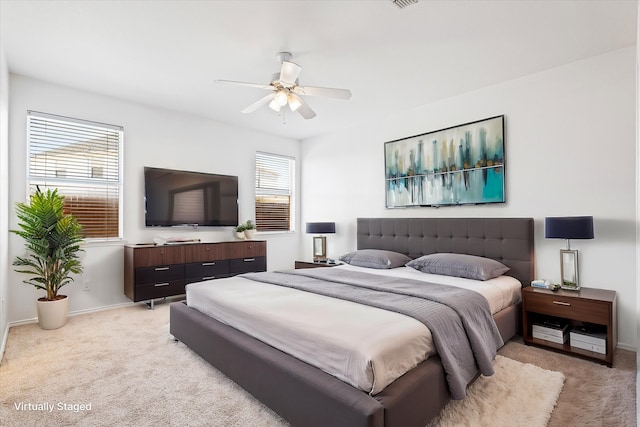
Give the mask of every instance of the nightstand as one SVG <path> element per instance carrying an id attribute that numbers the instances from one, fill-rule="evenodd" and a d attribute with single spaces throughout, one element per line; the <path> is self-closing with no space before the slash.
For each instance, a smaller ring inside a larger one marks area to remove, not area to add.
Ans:
<path id="1" fill-rule="evenodd" d="M 613 361 L 613 355 L 617 340 L 616 309 L 616 291 L 591 288 L 582 288 L 578 291 L 559 290 L 554 292 L 550 290 L 531 287 L 524 287 L 522 291 L 523 335 L 524 344 L 537 346 L 583 358 L 607 365 L 611 368 Z M 569 323 L 569 328 L 574 328 L 587 324 L 599 325 L 606 333 L 606 354 L 587 350 L 571 345 L 571 339 L 561 344 L 538 338 L 533 337 L 532 325 L 550 316 L 563 319 Z"/>
<path id="2" fill-rule="evenodd" d="M 296 259 L 295 264 L 295 269 L 315 268 L 326 267 L 333 267 L 343 264 L 337 260 L 334 264 L 316 262 L 310 261 L 297 261 Z"/>

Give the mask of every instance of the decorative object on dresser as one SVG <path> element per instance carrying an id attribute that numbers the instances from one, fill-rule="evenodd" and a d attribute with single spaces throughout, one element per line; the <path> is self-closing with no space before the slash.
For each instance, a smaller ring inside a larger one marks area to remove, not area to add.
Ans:
<path id="1" fill-rule="evenodd" d="M 545 218 L 545 238 L 559 238 L 566 239 L 567 244 L 567 248 L 560 251 L 561 269 L 561 288 L 571 290 L 580 290 L 578 259 L 578 251 L 570 249 L 570 239 L 594 239 L 593 216 L 574 216 L 572 217 L 549 217 Z"/>
<path id="2" fill-rule="evenodd" d="M 235 233 L 237 238 L 241 240 L 246 239 L 250 240 L 253 239 L 255 233 L 256 227 L 252 220 L 248 220 L 245 222 L 240 224 L 234 228 Z"/>
<path id="3" fill-rule="evenodd" d="M 62 287 L 74 281 L 74 275 L 84 272 L 77 253 L 83 250 L 79 247 L 82 242 L 81 227 L 74 215 L 64 214 L 64 196 L 60 195 L 57 189 L 48 189 L 44 193 L 38 186 L 31 196 L 29 204 L 16 203 L 16 213 L 19 221 L 18 226 L 20 230 L 10 230 L 24 239 L 28 257 L 16 257 L 12 265 L 17 266 L 16 272 L 32 276 L 23 282 L 46 292 L 46 296 L 37 299 L 37 310 L 39 327 L 46 330 L 60 328 L 66 324 L 69 300 L 67 296 L 57 294 Z"/>
<path id="4" fill-rule="evenodd" d="M 616 311 L 616 291 L 582 287 L 578 292 L 563 290 L 554 291 L 532 287 L 527 287 L 522 290 L 523 340 L 525 344 L 537 346 L 580 357 L 610 366 L 613 364 L 613 356 L 617 340 Z M 563 335 L 557 332 L 561 330 Z M 545 337 L 540 333 L 546 333 Z M 558 340 L 559 335 L 563 338 Z"/>
<path id="5" fill-rule="evenodd" d="M 335 222 L 308 222 L 306 225 L 306 234 L 319 234 L 319 236 L 313 236 L 313 258 L 314 262 L 324 262 L 327 260 L 326 247 L 326 236 L 323 234 L 331 234 L 335 233 Z"/>
<path id="6" fill-rule="evenodd" d="M 185 294 L 185 285 L 195 282 L 233 276 L 241 273 L 266 271 L 266 241 L 239 241 L 237 242 L 201 243 L 165 246 L 143 245 L 125 245 L 124 275 L 124 294 L 135 302 L 146 301 L 152 310 L 154 304 L 154 299 Z"/>
<path id="7" fill-rule="evenodd" d="M 385 207 L 392 208 L 414 206 L 445 206 L 471 204 L 505 203 L 505 195 L 504 116 L 497 116 L 392 141 L 385 142 Z"/>

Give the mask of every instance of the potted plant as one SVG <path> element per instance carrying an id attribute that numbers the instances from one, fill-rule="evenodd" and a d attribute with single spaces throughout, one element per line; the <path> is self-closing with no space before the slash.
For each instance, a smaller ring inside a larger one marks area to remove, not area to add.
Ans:
<path id="1" fill-rule="evenodd" d="M 237 238 L 241 240 L 245 239 L 245 232 L 244 234 L 245 228 L 245 223 L 242 223 L 237 226 L 234 229 L 236 237 Z"/>
<path id="2" fill-rule="evenodd" d="M 244 232 L 246 239 L 252 239 L 254 235 L 256 229 L 255 225 L 251 220 L 247 220 L 244 224 Z"/>
<path id="3" fill-rule="evenodd" d="M 16 257 L 13 265 L 18 267 L 17 272 L 32 276 L 23 282 L 45 291 L 47 295 L 37 300 L 38 320 L 41 329 L 56 329 L 66 324 L 68 309 L 68 296 L 57 294 L 62 287 L 75 281 L 71 274 L 82 274 L 83 268 L 77 254 L 82 250 L 80 246 L 82 242 L 81 227 L 77 220 L 71 215 L 64 213 L 64 196 L 60 195 L 56 189 L 43 192 L 38 187 L 35 193 L 31 195 L 29 204 L 17 203 L 16 210 L 20 230 L 10 230 L 24 239 L 28 255 L 24 257 Z"/>

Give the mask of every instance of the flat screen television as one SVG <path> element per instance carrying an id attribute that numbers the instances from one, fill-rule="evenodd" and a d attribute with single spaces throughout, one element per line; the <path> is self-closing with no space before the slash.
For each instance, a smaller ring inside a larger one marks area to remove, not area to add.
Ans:
<path id="1" fill-rule="evenodd" d="M 238 226 L 238 176 L 233 176 L 174 170 L 160 168 L 144 167 L 145 191 L 145 225 L 149 227 L 202 226 Z"/>

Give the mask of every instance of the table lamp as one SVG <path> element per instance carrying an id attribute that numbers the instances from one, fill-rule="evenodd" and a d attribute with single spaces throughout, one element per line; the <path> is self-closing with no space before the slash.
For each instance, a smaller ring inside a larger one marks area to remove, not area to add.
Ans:
<path id="1" fill-rule="evenodd" d="M 593 216 L 573 216 L 571 217 L 545 217 L 545 238 L 559 238 L 566 239 L 567 243 L 567 248 L 560 251 L 561 263 L 561 287 L 564 289 L 575 290 L 579 290 L 580 286 L 578 276 L 578 251 L 570 249 L 570 239 L 594 239 Z"/>
<path id="2" fill-rule="evenodd" d="M 323 234 L 331 234 L 335 233 L 335 222 L 308 222 L 306 225 L 306 233 L 311 234 L 317 234 L 320 236 L 313 236 L 313 262 L 327 262 L 326 247 L 326 236 Z"/>

